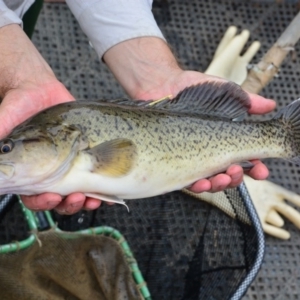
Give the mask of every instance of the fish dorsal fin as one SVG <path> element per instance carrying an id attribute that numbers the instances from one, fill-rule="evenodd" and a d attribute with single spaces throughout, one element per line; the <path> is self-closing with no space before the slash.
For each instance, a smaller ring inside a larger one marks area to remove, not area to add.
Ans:
<path id="1" fill-rule="evenodd" d="M 186 113 L 203 115 L 234 119 L 246 113 L 251 105 L 249 97 L 247 93 L 234 83 L 230 82 L 221 83 L 217 82 L 205 82 L 207 83 L 200 84 L 186 88 L 178 94 L 175 98 L 170 100 L 166 99 L 151 106 L 153 108 L 161 109 L 181 113 Z"/>
<path id="2" fill-rule="evenodd" d="M 159 101 L 157 100 L 150 100 L 146 101 L 140 100 L 128 100 L 122 99 L 114 100 L 111 102 L 120 105 L 134 106 L 146 109 L 151 109 L 181 113 L 185 113 L 204 116 L 212 116 L 233 119 L 240 117 L 247 112 L 251 105 L 251 104 L 248 94 L 242 90 L 240 86 L 232 82 L 206 82 L 186 88 L 182 91 L 174 98 L 166 97 Z"/>
<path id="3" fill-rule="evenodd" d="M 131 170 L 136 159 L 137 152 L 135 144 L 129 139 L 115 139 L 108 141 L 102 143 L 92 148 L 84 151 L 91 156 L 93 164 L 93 172 L 112 177 L 120 177 L 126 175 Z"/>

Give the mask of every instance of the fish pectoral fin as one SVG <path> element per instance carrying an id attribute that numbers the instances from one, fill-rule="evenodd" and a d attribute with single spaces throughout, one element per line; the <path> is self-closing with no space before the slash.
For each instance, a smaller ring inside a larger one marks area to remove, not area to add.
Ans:
<path id="1" fill-rule="evenodd" d="M 129 213 L 129 208 L 126 204 L 124 200 L 119 198 L 115 196 L 109 195 L 100 194 L 96 193 L 85 193 L 86 196 L 89 197 L 97 199 L 103 201 L 115 203 L 123 205 L 127 208 L 127 209 Z"/>
<path id="2" fill-rule="evenodd" d="M 121 138 L 104 142 L 83 152 L 91 156 L 93 164 L 92 172 L 112 177 L 120 177 L 125 175 L 130 172 L 136 160 L 137 154 L 137 150 L 135 144 L 131 140 L 127 139 L 121 139 Z"/>

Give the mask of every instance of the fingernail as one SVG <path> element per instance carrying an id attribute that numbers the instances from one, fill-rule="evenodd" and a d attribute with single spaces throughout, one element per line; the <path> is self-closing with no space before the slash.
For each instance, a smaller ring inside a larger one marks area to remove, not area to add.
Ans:
<path id="1" fill-rule="evenodd" d="M 60 202 L 61 201 L 50 201 L 48 202 L 47 203 L 47 210 L 50 210 L 57 206 Z"/>

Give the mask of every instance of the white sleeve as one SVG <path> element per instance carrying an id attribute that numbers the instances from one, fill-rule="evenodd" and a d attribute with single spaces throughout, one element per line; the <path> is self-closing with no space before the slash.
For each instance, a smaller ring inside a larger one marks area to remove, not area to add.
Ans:
<path id="1" fill-rule="evenodd" d="M 152 36 L 164 39 L 163 35 L 156 23 L 151 10 L 153 0 L 96 0 L 92 1 L 72 0 L 66 0 L 67 3 L 75 17 L 78 21 L 82 29 L 89 39 L 100 58 L 101 58 L 106 51 L 113 46 L 123 41 L 139 37 Z"/>
<path id="2" fill-rule="evenodd" d="M 16 24 L 22 24 L 22 20 L 21 19 L 30 6 L 33 4 L 34 0 L 0 0 L 0 27 L 15 23 Z"/>

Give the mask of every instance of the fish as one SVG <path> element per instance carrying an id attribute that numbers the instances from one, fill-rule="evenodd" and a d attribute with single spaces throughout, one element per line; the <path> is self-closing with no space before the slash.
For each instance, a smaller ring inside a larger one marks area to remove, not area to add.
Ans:
<path id="1" fill-rule="evenodd" d="M 240 121 L 240 117 L 246 114 L 251 106 L 249 95 L 233 82 L 219 83 L 208 82 L 184 88 L 174 99 L 165 98 L 159 101 L 148 101 L 124 99 L 67 102 L 49 108 L 37 114 L 18 126 L 6 137 L 0 141 L 0 194 L 11 193 L 25 195 L 33 195 L 48 192 L 57 193 L 63 196 L 79 191 L 89 197 L 124 204 L 124 200 L 146 198 L 185 188 L 200 179 L 209 177 L 224 171 L 231 165 L 264 158 L 282 158 L 299 164 L 300 144 L 300 100 L 296 100 L 278 112 L 274 118 L 262 122 L 252 121 Z"/>

